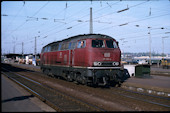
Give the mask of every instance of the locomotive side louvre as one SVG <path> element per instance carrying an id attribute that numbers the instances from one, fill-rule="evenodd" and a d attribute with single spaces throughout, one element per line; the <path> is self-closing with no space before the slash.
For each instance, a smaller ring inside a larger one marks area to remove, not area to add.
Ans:
<path id="1" fill-rule="evenodd" d="M 54 76 L 61 76 L 69 81 L 76 81 L 85 84 L 101 84 L 105 85 L 110 83 L 114 81 L 118 82 L 123 81 L 122 77 L 123 73 L 120 62 L 121 52 L 115 39 L 112 38 L 106 35 L 96 34 L 89 34 L 85 35 L 80 35 L 66 39 L 64 40 L 51 43 L 43 47 L 41 54 L 41 68 L 44 73 Z"/>

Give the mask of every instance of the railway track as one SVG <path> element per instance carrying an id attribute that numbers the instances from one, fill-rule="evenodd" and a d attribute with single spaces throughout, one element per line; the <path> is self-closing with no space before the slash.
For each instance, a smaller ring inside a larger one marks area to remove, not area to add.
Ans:
<path id="1" fill-rule="evenodd" d="M 90 88 L 86 86 L 81 85 L 77 85 L 76 88 L 73 84 L 69 84 L 65 85 L 65 83 L 70 83 L 65 81 L 62 82 L 65 88 L 67 85 L 71 85 L 68 87 L 74 87 L 77 92 L 81 92 L 91 94 L 89 95 L 93 95 L 90 98 L 92 99 L 97 98 L 105 100 L 102 104 L 102 101 L 98 100 L 98 104 L 91 103 L 87 100 L 86 99 L 84 100 L 77 97 L 73 95 L 72 96 L 66 95 L 66 93 L 69 93 L 69 91 L 65 92 L 64 96 L 65 95 L 67 97 L 72 98 L 68 100 L 73 100 L 80 104 L 81 103 L 83 108 L 83 106 L 85 106 L 87 107 L 79 110 L 62 110 L 62 109 L 58 107 L 56 110 L 61 111 L 104 111 L 109 110 L 110 112 L 110 109 L 107 109 L 106 104 L 110 102 L 110 107 L 112 104 L 111 102 L 116 102 L 121 103 L 122 106 L 125 106 L 131 108 L 130 111 L 137 110 L 137 111 L 144 110 L 159 111 L 169 111 L 170 109 L 170 100 L 169 98 L 156 96 L 146 94 L 128 90 L 123 89 L 119 87 L 112 87 L 108 89 L 98 88 Z M 23 73 L 21 73 L 25 79 L 26 74 L 33 74 L 33 75 L 38 77 L 44 79 L 41 81 L 48 80 L 46 81 L 51 80 L 50 77 L 46 77 L 46 76 L 39 72 L 35 72 L 27 70 Z M 47 88 L 47 89 L 52 91 L 56 91 L 63 95 L 63 92 L 60 91 L 48 84 L 44 84 L 44 83 L 39 81 L 37 84 L 39 84 L 43 87 Z M 53 106 L 57 106 L 51 104 L 52 102 L 48 99 L 46 99 L 45 101 L 44 96 L 42 100 L 52 105 Z M 32 79 L 29 81 L 35 82 L 36 85 L 36 77 L 35 78 L 33 81 Z M 15 69 L 14 69 L 16 72 L 20 74 L 20 72 Z M 120 104 L 116 105 L 118 106 L 113 106 L 115 107 L 119 107 Z M 102 105 L 100 106 L 99 107 L 99 102 Z M 28 79 L 31 77 L 28 76 L 26 77 L 29 77 Z M 53 100 L 56 102 L 58 101 Z M 73 89 L 69 88 L 71 89 L 70 91 Z M 81 90 L 81 91 L 78 90 L 82 89 Z M 127 111 L 127 109 L 124 110 Z M 45 91 L 44 94 L 46 93 Z M 82 107 L 77 107 L 80 108 Z"/>
<path id="2" fill-rule="evenodd" d="M 121 88 L 112 88 L 110 91 L 110 93 L 122 96 L 123 97 L 135 100 L 136 101 L 143 102 L 145 106 L 149 105 L 150 104 L 152 106 L 160 108 L 161 109 L 159 110 L 164 109 L 170 110 L 170 98 L 166 97 L 157 96 L 153 95 L 145 94 L 147 93 L 138 92 L 130 90 L 128 90 Z"/>
<path id="3" fill-rule="evenodd" d="M 34 95 L 41 99 L 41 100 L 49 105 L 57 111 L 91 111 L 104 111 L 104 109 L 99 108 L 93 105 L 91 105 L 87 103 L 75 98 L 68 95 L 64 94 L 57 90 L 44 85 L 38 82 L 26 77 L 16 73 L 11 72 L 11 71 L 4 68 L 2 68 L 3 73 L 2 71 L 1 73 L 5 75 L 9 78 L 14 81 L 18 84 L 23 87 Z"/>

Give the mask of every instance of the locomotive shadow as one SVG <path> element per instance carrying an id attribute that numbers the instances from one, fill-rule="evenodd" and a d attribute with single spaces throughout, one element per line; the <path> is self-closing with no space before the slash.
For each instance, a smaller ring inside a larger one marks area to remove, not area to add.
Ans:
<path id="1" fill-rule="evenodd" d="M 12 72 L 36 72 L 34 71 L 25 69 L 13 66 L 11 64 L 1 63 L 1 70 L 4 72 L 8 72 L 10 71 L 6 71 L 9 70 Z M 3 69 L 4 67 L 5 69 Z M 6 68 L 7 70 L 5 70 Z"/>
<path id="2" fill-rule="evenodd" d="M 15 97 L 8 99 L 0 101 L 3 103 L 13 101 L 20 101 L 34 97 L 34 95 L 29 95 L 27 96 L 21 96 Z"/>

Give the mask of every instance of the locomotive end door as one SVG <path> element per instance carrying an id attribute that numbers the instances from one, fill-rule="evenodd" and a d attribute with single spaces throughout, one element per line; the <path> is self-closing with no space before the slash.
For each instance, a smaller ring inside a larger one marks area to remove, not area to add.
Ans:
<path id="1" fill-rule="evenodd" d="M 69 50 L 69 65 L 70 67 L 74 66 L 74 48 L 73 50 Z"/>

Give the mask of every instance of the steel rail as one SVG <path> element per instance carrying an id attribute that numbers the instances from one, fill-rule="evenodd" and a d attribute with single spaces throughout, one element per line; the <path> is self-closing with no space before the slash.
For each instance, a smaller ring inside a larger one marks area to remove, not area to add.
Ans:
<path id="1" fill-rule="evenodd" d="M 125 93 L 116 93 L 115 91 L 115 95 L 116 94 L 129 98 L 141 101 L 147 102 L 148 103 L 157 105 L 165 107 L 170 108 L 170 106 L 168 105 L 157 102 L 150 101 L 142 98 L 142 99 L 138 97 L 134 97 L 137 95 L 133 96 L 125 95 Z M 116 90 L 119 90 L 131 93 L 143 95 L 152 97 L 157 98 L 157 97 L 161 99 L 168 100 L 170 100 L 169 98 L 156 96 L 155 95 L 151 95 L 143 93 L 132 91 L 124 89 L 119 88 Z M 50 86 L 45 86 L 48 87 Z M 39 84 L 41 84 L 40 82 Z"/>
<path id="2" fill-rule="evenodd" d="M 148 96 L 152 97 L 157 98 L 157 97 L 151 95 L 147 95 L 146 93 L 146 95 L 138 92 L 125 90 L 124 89 L 116 88 L 116 90 L 117 90 L 121 91 L 119 90 L 124 91 L 122 93 L 113 91 L 110 93 L 123 96 L 129 98 L 141 101 L 146 102 L 152 104 L 153 104 L 164 107 L 170 108 L 170 105 L 168 105 L 156 102 L 144 99 L 143 97 L 142 99 L 138 96 L 139 97 L 134 96 L 130 95 L 132 96 L 128 95 L 126 95 L 126 92 L 133 94 L 144 95 L 144 96 Z M 166 99 L 170 100 L 169 98 L 163 97 L 161 98 L 161 96 L 159 99 L 162 99 L 166 100 Z"/>
<path id="3" fill-rule="evenodd" d="M 61 111 L 59 112 L 64 111 L 60 108 L 55 106 L 49 101 L 42 96 L 38 93 L 25 85 L 11 77 L 6 74 L 7 73 L 1 72 L 2 73 L 10 79 L 25 89 L 35 96 L 39 98 L 40 100 L 44 102 L 57 111 Z"/>
<path id="4" fill-rule="evenodd" d="M 170 98 L 161 96 L 152 95 L 145 93 L 135 91 L 131 90 L 123 89 L 124 88 L 119 88 L 119 90 L 120 90 L 128 92 L 142 95 L 147 96 L 148 96 L 152 97 L 166 100 L 170 100 Z"/>
<path id="5" fill-rule="evenodd" d="M 98 107 L 85 102 L 79 99 L 77 99 L 68 95 L 64 94 L 61 92 L 57 90 L 46 85 L 44 85 L 38 82 L 26 77 L 16 73 L 13 74 L 17 74 L 15 75 L 19 76 L 25 79 L 34 83 L 43 87 L 45 87 L 58 93 L 68 99 L 82 105 L 83 106 L 87 108 L 90 108 L 91 110 L 93 109 L 95 111 L 106 111 L 103 109 Z M 39 97 L 42 101 L 46 103 L 52 107 L 56 110 L 59 111 L 65 111 L 61 108 L 59 107 L 57 107 L 52 103 L 44 97 L 39 94 L 35 91 L 26 86 L 13 78 L 4 73 L 5 72 L 1 72 L 5 75 L 9 77 L 8 78 L 12 79 L 14 81 L 21 86 L 28 90 L 30 90 L 28 91 L 32 93 L 36 96 Z M 11 73 L 14 73 L 12 72 L 11 71 L 6 69 L 2 67 L 2 69 L 3 69 Z"/>

